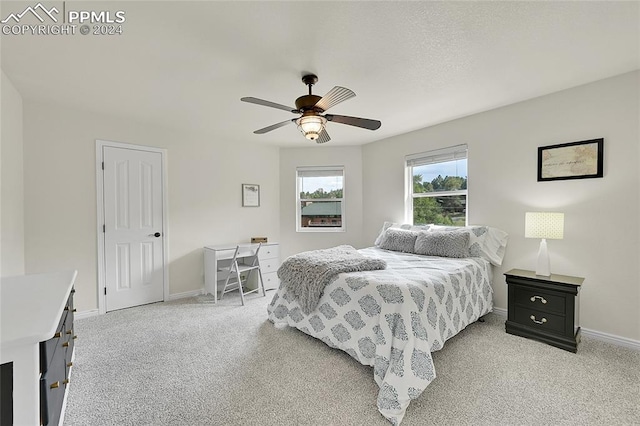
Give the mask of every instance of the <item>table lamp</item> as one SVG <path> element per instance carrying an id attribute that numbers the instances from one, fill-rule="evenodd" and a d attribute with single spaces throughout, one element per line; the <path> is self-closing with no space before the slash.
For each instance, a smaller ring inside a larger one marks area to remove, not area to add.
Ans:
<path id="1" fill-rule="evenodd" d="M 525 238 L 541 238 L 537 261 L 536 275 L 545 276 L 547 277 L 551 275 L 550 270 L 550 265 L 546 239 L 563 239 L 564 227 L 564 213 L 550 212 L 526 212 L 525 219 Z"/>

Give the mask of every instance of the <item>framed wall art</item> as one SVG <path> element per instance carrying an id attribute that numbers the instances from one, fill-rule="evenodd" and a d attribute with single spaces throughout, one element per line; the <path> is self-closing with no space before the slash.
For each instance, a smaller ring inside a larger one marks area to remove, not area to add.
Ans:
<path id="1" fill-rule="evenodd" d="M 538 181 L 545 181 L 575 179 L 598 178 L 603 177 L 603 146 L 604 138 L 596 139 L 561 144 L 546 146 L 538 148 Z"/>
<path id="2" fill-rule="evenodd" d="M 242 184 L 242 207 L 260 207 L 260 186 L 256 184 Z"/>

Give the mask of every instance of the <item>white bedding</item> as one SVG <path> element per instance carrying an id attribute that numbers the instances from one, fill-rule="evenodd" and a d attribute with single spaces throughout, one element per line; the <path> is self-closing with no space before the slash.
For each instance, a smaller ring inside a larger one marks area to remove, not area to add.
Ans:
<path id="1" fill-rule="evenodd" d="M 493 309 L 490 263 L 482 258 L 451 259 L 394 252 L 373 247 L 359 250 L 364 256 L 379 257 L 387 262 L 386 270 L 343 273 L 333 282 L 327 286 L 315 310 L 305 316 L 298 304 L 283 285 L 279 288 L 268 307 L 269 318 L 274 324 L 285 323 L 323 341 L 328 345 L 345 351 L 362 364 L 373 366 L 374 378 L 380 389 L 377 400 L 378 410 L 394 425 L 400 424 L 410 401 L 418 397 L 430 382 L 436 377 L 431 352 L 441 349 L 445 341 Z"/>

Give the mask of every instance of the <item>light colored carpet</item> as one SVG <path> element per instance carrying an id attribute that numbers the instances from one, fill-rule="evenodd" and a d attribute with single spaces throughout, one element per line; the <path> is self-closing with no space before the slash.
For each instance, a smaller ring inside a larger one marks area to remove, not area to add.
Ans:
<path id="1" fill-rule="evenodd" d="M 215 306 L 211 297 L 204 296 L 128 309 L 76 321 L 76 352 L 64 425 L 389 425 L 376 409 L 377 387 L 374 382 L 371 368 L 359 364 L 346 354 L 291 328 L 277 328 L 267 320 L 266 307 L 274 293 L 268 292 L 267 298 L 249 295 L 246 306 L 242 307 L 234 293 Z M 583 337 L 577 355 L 504 332 L 504 317 L 489 314 L 485 323 L 475 323 L 447 342 L 444 348 L 433 355 L 438 378 L 409 407 L 402 425 L 623 425 L 640 424 L 640 353 Z"/>

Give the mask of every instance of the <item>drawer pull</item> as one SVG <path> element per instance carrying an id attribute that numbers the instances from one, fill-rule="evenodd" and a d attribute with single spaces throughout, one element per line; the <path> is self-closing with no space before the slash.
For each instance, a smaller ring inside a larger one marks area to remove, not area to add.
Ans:
<path id="1" fill-rule="evenodd" d="M 536 320 L 536 317 L 533 315 L 531 315 L 530 318 L 534 323 L 539 324 L 543 324 L 547 322 L 547 319 L 543 317 L 540 321 Z"/>
<path id="2" fill-rule="evenodd" d="M 68 342 L 64 342 L 62 345 L 63 347 L 67 347 L 69 346 L 69 342 L 67 341 Z"/>
<path id="3" fill-rule="evenodd" d="M 530 298 L 531 303 L 536 301 L 536 299 L 540 299 L 540 301 L 544 304 L 548 303 L 547 302 L 547 301 L 544 297 L 538 296 L 537 295 Z"/>
<path id="4" fill-rule="evenodd" d="M 56 332 L 53 337 L 56 338 L 60 338 L 62 335 L 62 333 L 60 332 Z"/>
<path id="5" fill-rule="evenodd" d="M 73 362 L 69 362 L 67 365 L 67 367 L 72 367 L 73 366 Z"/>
<path id="6" fill-rule="evenodd" d="M 74 334 L 73 339 L 77 339 L 78 337 L 79 336 L 75 335 Z"/>
<path id="7" fill-rule="evenodd" d="M 50 385 L 50 389 L 54 389 L 59 387 L 60 385 L 59 381 L 57 381 L 55 382 Z"/>
<path id="8" fill-rule="evenodd" d="M 69 330 L 65 333 L 68 334 L 72 334 L 73 332 L 72 328 L 71 330 Z"/>
<path id="9" fill-rule="evenodd" d="M 68 383 L 69 385 L 70 381 L 69 379 L 65 379 L 63 382 L 63 384 L 67 385 Z"/>
<path id="10" fill-rule="evenodd" d="M 75 308 L 71 311 L 75 313 L 76 311 L 77 313 L 77 309 Z"/>

